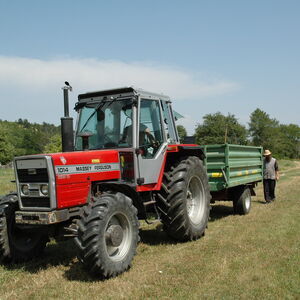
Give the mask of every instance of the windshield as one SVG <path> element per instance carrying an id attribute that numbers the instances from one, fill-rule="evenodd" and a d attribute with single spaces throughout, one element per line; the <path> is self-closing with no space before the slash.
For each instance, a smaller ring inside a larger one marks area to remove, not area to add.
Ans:
<path id="1" fill-rule="evenodd" d="M 77 128 L 75 143 L 75 150 L 82 150 L 82 139 L 81 135 L 89 135 L 89 149 L 97 149 L 123 147 L 132 147 L 132 99 L 122 99 L 120 100 L 116 99 L 109 101 L 105 101 L 98 103 L 89 103 L 80 110 L 79 120 Z"/>

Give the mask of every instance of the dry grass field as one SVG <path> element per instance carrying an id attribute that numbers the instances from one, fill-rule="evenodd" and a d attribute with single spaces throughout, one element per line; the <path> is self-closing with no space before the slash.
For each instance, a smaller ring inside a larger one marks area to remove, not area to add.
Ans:
<path id="1" fill-rule="evenodd" d="M 204 238 L 196 241 L 185 243 L 175 243 L 162 232 L 159 225 L 149 226 L 143 223 L 140 234 L 142 240 L 138 247 L 137 254 L 129 271 L 116 278 L 104 281 L 98 281 L 88 275 L 77 260 L 72 241 L 60 243 L 50 242 L 43 257 L 29 263 L 11 266 L 0 266 L 0 299 L 119 299 L 140 299 L 144 298 L 157 299 L 216 299 L 300 299 L 300 162 L 280 161 L 282 175 L 277 187 L 277 201 L 269 205 L 264 204 L 261 185 L 256 189 L 258 196 L 253 198 L 252 209 L 248 216 L 233 215 L 232 205 L 228 202 L 219 202 L 213 205 L 210 222 Z M 0 169 L 0 195 L 14 188 L 9 182 L 13 171 Z"/>

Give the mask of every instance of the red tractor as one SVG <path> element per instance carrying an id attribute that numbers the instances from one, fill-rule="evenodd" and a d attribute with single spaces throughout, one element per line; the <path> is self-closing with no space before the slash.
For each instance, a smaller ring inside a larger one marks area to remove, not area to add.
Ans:
<path id="1" fill-rule="evenodd" d="M 131 88 L 124 88 L 88 93 L 79 95 L 75 108 L 78 113 L 78 117 L 74 139 L 73 128 L 73 121 L 68 112 L 68 86 L 64 86 L 65 115 L 62 119 L 62 134 L 63 152 L 59 153 L 16 157 L 14 163 L 17 192 L 4 196 L 0 201 L 0 259 L 5 263 L 12 263 L 24 261 L 37 257 L 43 251 L 50 237 L 57 238 L 63 235 L 73 238 L 78 248 L 78 257 L 90 272 L 104 278 L 113 277 L 125 271 L 130 267 L 139 239 L 139 219 L 147 219 L 150 213 L 155 212 L 163 224 L 164 230 L 173 238 L 180 241 L 186 241 L 200 238 L 206 229 L 210 210 L 210 194 L 207 175 L 202 162 L 204 155 L 200 147 L 194 144 L 180 144 L 174 120 L 174 114 L 169 97 Z"/>

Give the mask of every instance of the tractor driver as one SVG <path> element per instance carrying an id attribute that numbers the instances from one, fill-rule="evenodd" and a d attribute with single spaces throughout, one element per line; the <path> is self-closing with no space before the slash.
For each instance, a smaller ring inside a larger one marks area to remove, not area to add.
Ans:
<path id="1" fill-rule="evenodd" d="M 149 128 L 145 125 L 141 123 L 140 122 L 139 131 L 139 145 L 144 147 L 146 143 L 147 144 L 155 145 L 156 143 L 154 136 L 151 133 Z M 122 137 L 120 141 L 120 143 L 127 143 L 128 145 L 132 145 L 132 124 L 124 128 Z M 132 121 L 132 111 L 131 106 L 125 105 L 122 109 L 127 118 L 131 119 Z"/>
<path id="2" fill-rule="evenodd" d="M 139 134 L 139 145 L 142 146 L 146 144 L 147 144 L 147 138 L 151 145 L 155 144 L 155 139 L 153 135 L 151 134 L 150 129 L 146 126 L 144 124 L 140 123 Z M 123 133 L 122 138 L 120 141 L 120 143 L 126 143 L 132 145 L 132 125 L 130 125 L 125 127 Z"/>

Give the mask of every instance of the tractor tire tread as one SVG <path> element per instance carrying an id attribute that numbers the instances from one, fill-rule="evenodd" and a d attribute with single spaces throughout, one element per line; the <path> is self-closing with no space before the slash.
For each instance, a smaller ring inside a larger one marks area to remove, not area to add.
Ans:
<path id="1" fill-rule="evenodd" d="M 127 270 L 131 265 L 131 261 L 136 252 L 136 246 L 139 239 L 138 233 L 139 223 L 137 217 L 137 210 L 133 205 L 131 199 L 121 193 L 105 192 L 99 197 L 95 197 L 85 209 L 82 218 L 78 222 L 78 237 L 75 238 L 75 242 L 79 250 L 78 256 L 80 260 L 84 264 L 85 268 L 95 275 L 105 278 L 114 277 Z M 103 254 L 103 250 L 99 245 L 99 232 L 103 229 L 106 218 L 111 208 L 115 207 L 118 205 L 126 206 L 132 214 L 134 220 L 132 225 L 133 230 L 136 235 L 131 248 L 127 262 L 122 262 L 117 265 L 119 266 L 114 267 L 107 257 Z"/>
<path id="2" fill-rule="evenodd" d="M 210 195 L 207 177 L 204 167 L 198 157 L 188 156 L 190 157 L 185 157 L 175 163 L 170 169 L 170 170 L 164 173 L 162 187 L 161 191 L 158 193 L 157 198 L 158 209 L 160 213 L 161 220 L 167 233 L 173 238 L 177 240 L 184 241 L 193 240 L 203 236 L 208 220 L 209 216 L 211 195 Z M 206 198 L 205 209 L 204 225 L 201 230 L 196 232 L 190 228 L 187 221 L 186 214 L 186 206 L 182 200 L 185 196 L 186 186 L 186 177 L 190 169 L 197 167 L 201 170 L 202 182 L 204 186 Z"/>
<path id="3" fill-rule="evenodd" d="M 18 201 L 17 194 L 13 192 L 5 196 L 0 199 L 0 260 L 1 263 L 15 263 L 24 262 L 32 259 L 41 255 L 48 241 L 48 236 L 44 234 L 35 234 L 32 247 L 28 249 L 24 248 L 18 244 L 17 246 L 12 241 L 15 237 L 12 236 L 12 226 L 14 226 L 13 217 L 14 219 L 15 212 L 18 208 Z"/>

